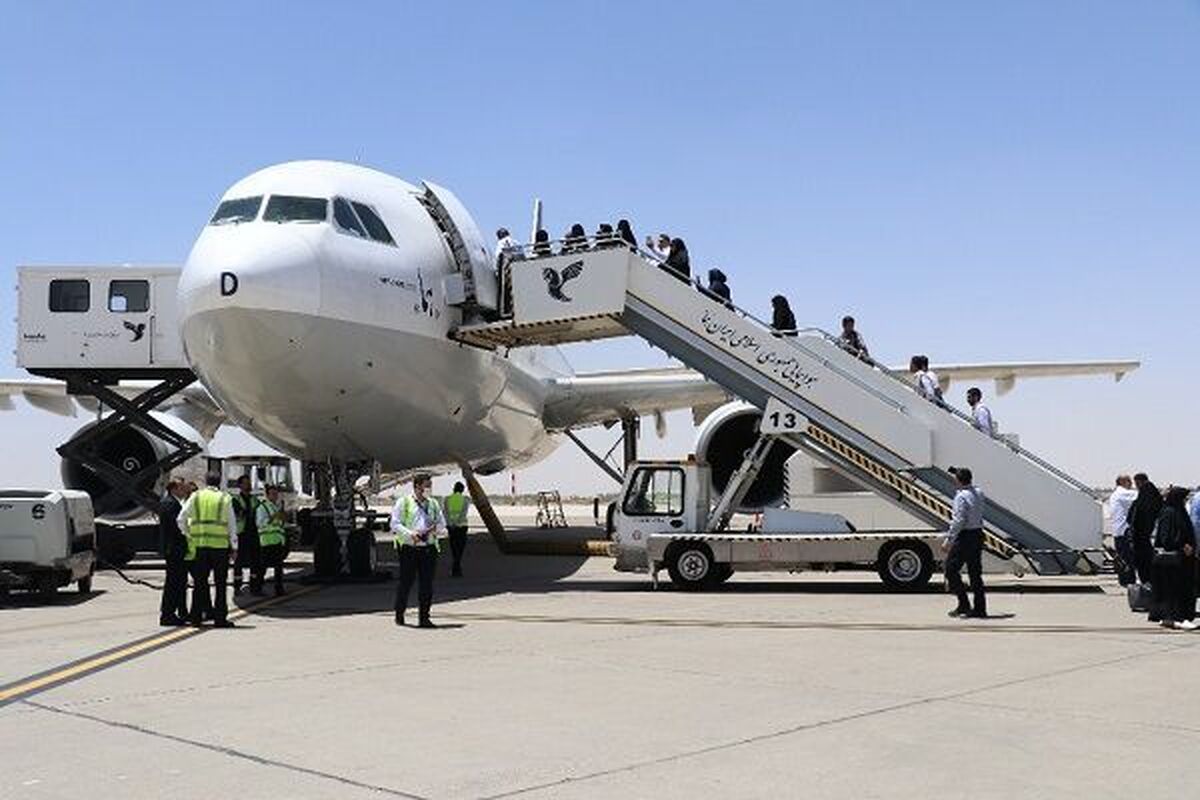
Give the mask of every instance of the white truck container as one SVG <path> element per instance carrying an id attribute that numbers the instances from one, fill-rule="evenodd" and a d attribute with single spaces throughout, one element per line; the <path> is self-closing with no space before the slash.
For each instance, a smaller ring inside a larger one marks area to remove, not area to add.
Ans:
<path id="1" fill-rule="evenodd" d="M 34 371 L 61 369 L 158 369 L 187 367 L 179 334 L 176 296 L 180 269 L 176 267 L 117 267 L 23 266 L 18 268 L 18 301 L 17 366 Z"/>
<path id="2" fill-rule="evenodd" d="M 46 596 L 52 596 L 58 588 L 76 582 L 81 592 L 89 593 L 96 560 L 95 553 L 96 535 L 92 503 L 86 492 L 73 490 L 0 489 L 0 591 L 15 588 L 35 590 Z"/>

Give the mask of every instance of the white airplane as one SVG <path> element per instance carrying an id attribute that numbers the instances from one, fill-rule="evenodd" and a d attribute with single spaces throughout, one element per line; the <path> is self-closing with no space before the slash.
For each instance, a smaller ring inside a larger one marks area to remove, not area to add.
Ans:
<path id="1" fill-rule="evenodd" d="M 188 361 L 202 383 L 177 396 L 162 410 L 207 440 L 220 424 L 233 423 L 277 450 L 320 467 L 331 491 L 343 493 L 375 463 L 389 473 L 469 464 L 481 474 L 528 465 L 551 453 L 565 430 L 691 407 L 700 425 L 696 454 L 715 466 L 739 464 L 754 435 L 753 414 L 699 374 L 680 368 L 623 370 L 577 376 L 554 348 L 478 349 L 455 342 L 447 334 L 463 320 L 461 262 L 470 260 L 474 295 L 485 309 L 498 296 L 492 254 L 465 207 L 449 191 L 426 182 L 420 187 L 374 170 L 338 162 L 302 161 L 267 167 L 237 182 L 225 193 L 191 250 L 179 280 L 180 329 Z M 994 379 L 1001 394 L 1023 377 L 1110 374 L 1119 379 L 1138 362 L 1102 362 L 935 366 L 945 386 L 954 379 Z M 66 397 L 62 385 L 53 381 L 0 381 L 0 405 L 12 394 L 22 394 L 41 407 L 62 412 Z M 776 464 L 765 472 L 748 502 L 769 503 L 782 497 L 782 447 Z"/>

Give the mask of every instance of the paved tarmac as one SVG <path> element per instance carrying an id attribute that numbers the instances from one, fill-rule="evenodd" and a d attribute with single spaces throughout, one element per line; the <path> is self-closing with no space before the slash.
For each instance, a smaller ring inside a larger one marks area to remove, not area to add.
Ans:
<path id="1" fill-rule="evenodd" d="M 496 798 L 1022 797 L 1175 798 L 1193 795 L 1200 740 L 1200 634 L 1163 631 L 1127 611 L 1123 594 L 1111 579 L 991 579 L 993 620 L 951 621 L 943 594 L 886 595 L 873 575 L 737 576 L 719 591 L 701 595 L 650 589 L 646 577 L 615 574 L 606 558 L 501 557 L 476 538 L 462 580 L 438 579 L 437 631 L 397 628 L 391 623 L 391 583 L 315 587 L 292 584 L 288 601 L 251 610 L 232 631 L 159 629 L 156 594 L 103 572 L 87 598 L 65 592 L 52 607 L 19 600 L 0 609 L 0 798 Z"/>

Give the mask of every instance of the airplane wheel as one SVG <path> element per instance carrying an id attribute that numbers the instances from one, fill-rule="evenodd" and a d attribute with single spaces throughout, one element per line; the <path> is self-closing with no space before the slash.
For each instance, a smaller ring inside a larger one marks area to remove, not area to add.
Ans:
<path id="1" fill-rule="evenodd" d="M 715 563 L 711 549 L 703 542 L 676 541 L 671 544 L 664 555 L 665 560 L 671 580 L 678 588 L 689 591 L 700 591 L 711 587 L 719 581 L 720 565 Z"/>
<path id="2" fill-rule="evenodd" d="M 363 578 L 372 576 L 375 570 L 376 562 L 376 547 L 375 538 L 372 530 L 368 528 L 358 528 L 350 533 L 347 544 L 348 556 L 348 567 L 351 576 Z"/>
<path id="3" fill-rule="evenodd" d="M 322 577 L 330 577 L 338 575 L 341 569 L 341 551 L 340 540 L 331 522 L 325 522 L 316 526 L 316 534 L 313 551 L 313 570 L 316 575 Z"/>
<path id="4" fill-rule="evenodd" d="M 899 591 L 917 591 L 927 587 L 934 569 L 934 560 L 928 546 L 918 541 L 889 541 L 882 546 L 877 557 L 876 568 L 881 579 L 888 588 Z"/>

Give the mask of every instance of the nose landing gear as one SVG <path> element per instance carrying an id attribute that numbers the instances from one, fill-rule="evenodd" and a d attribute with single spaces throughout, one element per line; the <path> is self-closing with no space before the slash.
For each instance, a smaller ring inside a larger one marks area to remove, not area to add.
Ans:
<path id="1" fill-rule="evenodd" d="M 307 519 L 312 530 L 305 533 L 313 542 L 314 575 L 323 580 L 353 579 L 358 580 L 375 580 L 387 576 L 377 573 L 375 527 L 379 515 L 368 506 L 365 496 L 354 487 L 357 479 L 370 472 L 372 465 L 368 462 L 305 462 L 304 469 L 311 478 L 317 504 Z"/>

